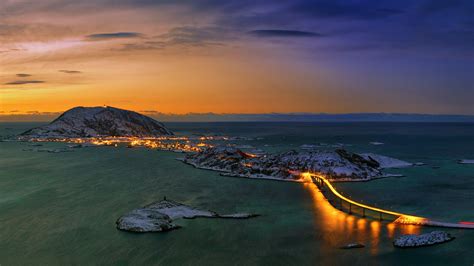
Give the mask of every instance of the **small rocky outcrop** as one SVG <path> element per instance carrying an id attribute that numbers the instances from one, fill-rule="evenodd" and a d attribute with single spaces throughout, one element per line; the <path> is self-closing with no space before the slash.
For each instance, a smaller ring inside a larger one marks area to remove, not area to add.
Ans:
<path id="1" fill-rule="evenodd" d="M 339 248 L 344 249 L 348 249 L 363 248 L 366 246 L 360 243 L 351 243 L 346 245 L 345 245 Z"/>
<path id="2" fill-rule="evenodd" d="M 200 210 L 180 203 L 165 199 L 161 201 L 150 204 L 142 208 L 136 209 L 122 216 L 116 221 L 117 229 L 132 232 L 164 232 L 180 228 L 180 226 L 175 224 L 174 220 L 182 218 L 185 219 L 192 219 L 201 217 L 208 218 L 246 219 L 259 216 L 256 214 L 244 213 L 240 213 L 221 215 L 215 212 L 207 210 Z"/>
<path id="3" fill-rule="evenodd" d="M 125 110 L 112 107 L 76 107 L 67 111 L 60 116 L 48 125 L 31 129 L 23 133 L 19 137 L 20 139 L 43 138 L 47 139 L 56 138 L 76 138 L 99 137 L 107 137 L 111 136 L 122 137 L 132 136 L 137 137 L 153 137 L 165 135 L 173 135 L 173 133 L 162 124 L 151 118 L 132 111 Z"/>
<path id="4" fill-rule="evenodd" d="M 116 223 L 118 229 L 133 232 L 159 232 L 168 231 L 179 228 L 179 226 L 175 225 L 171 217 L 157 210 L 150 208 L 144 208 L 140 209 L 134 210 L 127 214 L 119 218 Z"/>
<path id="5" fill-rule="evenodd" d="M 396 239 L 392 244 L 396 247 L 405 248 L 429 246 L 446 242 L 450 241 L 455 238 L 448 233 L 443 231 L 434 231 L 429 233 L 418 235 L 404 235 Z"/>
<path id="6" fill-rule="evenodd" d="M 336 152 L 338 154 L 343 158 L 355 164 L 364 164 L 374 168 L 376 168 L 380 167 L 380 163 L 375 160 L 372 157 L 368 156 L 365 158 L 362 156 L 354 153 L 350 153 L 347 151 L 343 149 L 337 149 Z"/>

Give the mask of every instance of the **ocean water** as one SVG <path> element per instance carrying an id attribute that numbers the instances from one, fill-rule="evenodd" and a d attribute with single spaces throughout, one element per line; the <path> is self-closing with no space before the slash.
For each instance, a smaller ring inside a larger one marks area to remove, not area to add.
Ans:
<path id="1" fill-rule="evenodd" d="M 283 182 L 224 177 L 214 172 L 195 169 L 176 160 L 181 154 L 156 150 L 103 147 L 78 149 L 67 153 L 46 153 L 23 151 L 29 144 L 17 142 L 0 142 L 0 265 L 92 265 L 97 264 L 132 265 L 474 265 L 474 230 L 441 229 L 451 233 L 457 239 L 446 244 L 416 249 L 397 249 L 392 246 L 393 239 L 401 234 L 431 232 L 437 228 L 394 225 L 387 221 L 347 215 L 332 207 L 312 185 Z M 254 139 L 239 141 L 270 152 L 298 149 L 301 144 L 326 143 L 329 150 L 337 143 L 344 144 L 346 149 L 357 152 L 373 152 L 413 162 L 425 162 L 426 166 L 390 170 L 390 172 L 405 174 L 403 178 L 389 178 L 360 183 L 339 183 L 335 186 L 350 198 L 384 208 L 443 221 L 474 221 L 474 165 L 457 165 L 458 159 L 474 159 L 474 124 L 388 123 L 166 123 L 168 127 L 179 134 L 218 134 L 250 137 Z M 262 214 L 256 219 L 242 220 L 197 219 L 178 221 L 182 229 L 166 233 L 137 234 L 119 231 L 115 227 L 115 220 L 126 212 L 165 197 L 194 206 L 226 213 L 242 211 Z M 17 134 L 39 124 L 23 123 L 0 123 L 0 135 L 4 136 Z M 358 241 L 367 247 L 343 251 L 340 246 Z M 65 143 L 48 143 L 44 147 L 64 147 Z M 369 145 L 373 141 L 386 143 L 379 146 Z"/>

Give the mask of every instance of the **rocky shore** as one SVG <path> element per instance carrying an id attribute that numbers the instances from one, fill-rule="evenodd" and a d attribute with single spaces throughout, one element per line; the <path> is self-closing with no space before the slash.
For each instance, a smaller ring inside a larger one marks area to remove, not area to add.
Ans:
<path id="1" fill-rule="evenodd" d="M 396 247 L 405 248 L 416 247 L 429 246 L 446 242 L 450 241 L 455 238 L 448 233 L 443 231 L 434 231 L 429 233 L 418 235 L 404 235 L 396 239 L 392 244 Z"/>
<path id="2" fill-rule="evenodd" d="M 40 148 L 28 148 L 26 149 L 21 150 L 24 151 L 38 152 L 55 153 L 72 152 L 73 152 L 73 150 L 69 148 L 58 148 L 54 149 Z"/>
<path id="3" fill-rule="evenodd" d="M 237 219 L 246 219 L 259 216 L 258 214 L 244 213 L 224 214 L 224 216 L 213 211 L 197 209 L 177 202 L 165 199 L 161 201 L 150 204 L 142 208 L 136 209 L 122 216 L 116 221 L 117 229 L 132 232 L 163 232 L 181 228 L 173 222 L 177 219 L 212 218 Z"/>

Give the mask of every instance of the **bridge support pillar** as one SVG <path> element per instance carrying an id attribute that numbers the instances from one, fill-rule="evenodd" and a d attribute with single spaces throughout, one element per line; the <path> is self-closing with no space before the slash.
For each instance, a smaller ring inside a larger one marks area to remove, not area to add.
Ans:
<path id="1" fill-rule="evenodd" d="M 365 217 L 365 208 L 362 208 L 362 213 L 363 211 L 362 217 L 366 218 Z"/>
<path id="2" fill-rule="evenodd" d="M 352 205 L 353 204 L 349 203 L 349 214 L 352 214 Z"/>

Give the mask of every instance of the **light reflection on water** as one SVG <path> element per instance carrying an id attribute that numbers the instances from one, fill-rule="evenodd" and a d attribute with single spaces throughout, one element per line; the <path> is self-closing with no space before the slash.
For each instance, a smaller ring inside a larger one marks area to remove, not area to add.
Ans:
<path id="1" fill-rule="evenodd" d="M 0 262 L 4 265 L 97 264 L 228 265 L 472 265 L 474 235 L 470 231 L 448 230 L 458 238 L 450 243 L 424 249 L 408 250 L 394 248 L 391 242 L 401 234 L 437 230 L 433 228 L 395 225 L 386 220 L 379 222 L 377 217 L 361 219 L 359 209 L 352 210 L 356 215 L 350 216 L 331 206 L 311 183 L 306 188 L 273 182 L 223 178 L 216 174 L 185 167 L 175 160 L 176 154 L 139 149 L 80 149 L 75 152 L 59 154 L 24 152 L 22 143 L 0 143 L 0 226 Z M 177 132 L 230 134 L 264 138 L 252 141 L 252 145 L 270 152 L 286 151 L 307 143 L 322 142 L 330 143 L 343 141 L 353 145 L 349 150 L 363 152 L 374 152 L 416 162 L 426 157 L 426 163 L 441 168 L 421 167 L 402 169 L 407 179 L 386 179 L 382 181 L 337 184 L 337 189 L 367 204 L 377 204 L 381 207 L 395 206 L 394 211 L 407 212 L 433 218 L 441 217 L 449 221 L 463 219 L 472 220 L 472 166 L 458 165 L 453 158 L 466 158 L 472 155 L 474 135 L 474 125 L 413 123 L 363 124 L 312 124 L 286 123 L 256 123 L 176 124 L 170 128 Z M 218 220 L 194 220 L 184 228 L 168 234 L 130 234 L 116 231 L 114 222 L 119 215 L 164 196 L 196 206 L 228 210 L 249 211 L 264 214 L 259 218 L 246 221 Z M 0 123 L 0 135 L 17 134 L 37 125 L 6 125 Z M 367 248 L 355 250 L 341 250 L 337 247 L 353 242 L 361 242 Z M 367 143 L 375 139 L 388 144 L 375 147 Z M 282 216 L 282 210 L 287 210 L 296 215 L 290 217 Z M 371 221 L 379 224 L 378 231 L 372 231 Z M 60 143 L 51 143 L 48 148 L 61 148 Z M 443 193 L 445 200 L 439 201 L 439 193 Z M 446 178 L 455 173 L 457 178 Z M 285 197 L 289 190 L 292 197 Z"/>
<path id="2" fill-rule="evenodd" d="M 325 197 L 313 183 L 303 183 L 304 188 L 310 192 L 312 198 L 314 211 L 314 219 L 318 219 L 315 223 L 315 230 L 323 231 L 322 238 L 326 242 L 331 246 L 335 247 L 344 245 L 348 243 L 357 242 L 369 246 L 370 253 L 376 255 L 379 251 L 379 247 L 382 243 L 381 238 L 393 239 L 395 236 L 403 234 L 419 234 L 421 226 L 411 225 L 401 225 L 386 221 L 381 221 L 371 218 L 365 218 L 354 215 L 350 215 L 332 206 Z M 321 228 L 320 224 L 325 225 Z"/>

